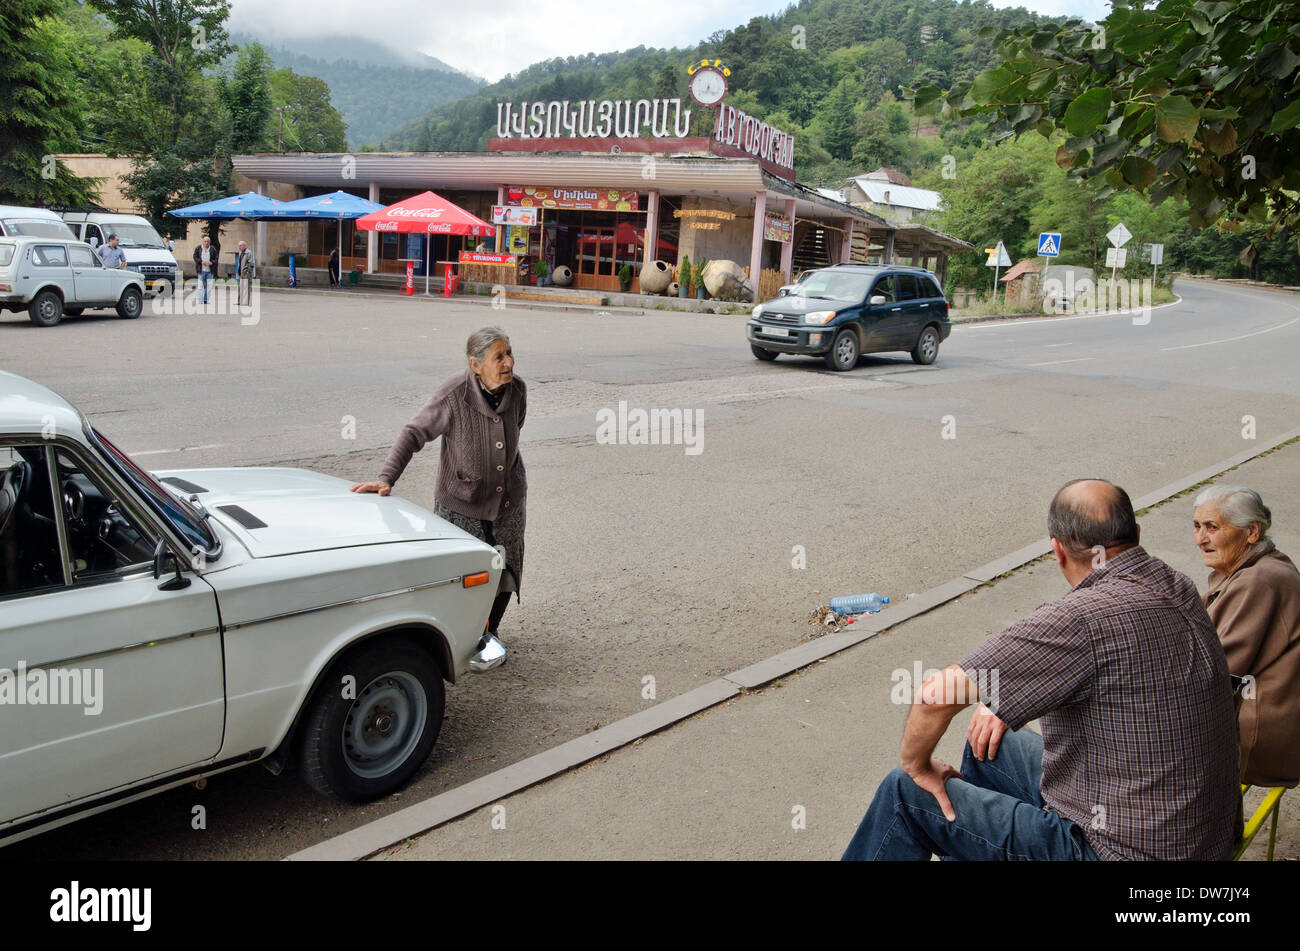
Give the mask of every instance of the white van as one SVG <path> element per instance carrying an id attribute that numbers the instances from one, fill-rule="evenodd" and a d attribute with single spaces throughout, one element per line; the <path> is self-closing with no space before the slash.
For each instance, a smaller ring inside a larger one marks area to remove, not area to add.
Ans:
<path id="1" fill-rule="evenodd" d="M 59 239 L 64 240 L 79 240 L 79 236 L 75 234 L 57 213 L 44 209 L 28 207 L 0 205 L 0 236 L 11 237 L 27 236 Z"/>
<path id="2" fill-rule="evenodd" d="M 77 238 L 98 249 L 114 234 L 119 238 L 119 248 L 124 252 L 128 269 L 140 272 L 150 290 L 173 292 L 176 285 L 178 268 L 176 260 L 168 248 L 167 244 L 148 220 L 142 216 L 101 212 L 65 212 L 61 217 Z"/>

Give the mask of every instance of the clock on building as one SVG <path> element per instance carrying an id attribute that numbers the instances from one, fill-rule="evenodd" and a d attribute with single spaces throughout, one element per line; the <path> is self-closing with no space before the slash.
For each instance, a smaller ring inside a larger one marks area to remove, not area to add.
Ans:
<path id="1" fill-rule="evenodd" d="M 693 73 L 689 82 L 689 88 L 692 98 L 702 106 L 713 106 L 720 102 L 727 93 L 727 82 L 724 73 L 719 69 L 709 66 L 700 68 Z"/>

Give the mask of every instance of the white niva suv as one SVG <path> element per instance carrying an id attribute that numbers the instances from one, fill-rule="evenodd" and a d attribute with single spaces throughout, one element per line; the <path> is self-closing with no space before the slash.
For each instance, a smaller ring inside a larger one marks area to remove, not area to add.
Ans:
<path id="1" fill-rule="evenodd" d="M 120 317 L 131 319 L 139 317 L 143 309 L 144 279 L 137 271 L 105 268 L 90 245 L 76 241 L 24 236 L 0 238 L 0 310 L 19 312 L 26 309 L 32 322 L 44 327 L 56 326 L 65 314 L 75 316 L 88 309 L 115 308 Z"/>

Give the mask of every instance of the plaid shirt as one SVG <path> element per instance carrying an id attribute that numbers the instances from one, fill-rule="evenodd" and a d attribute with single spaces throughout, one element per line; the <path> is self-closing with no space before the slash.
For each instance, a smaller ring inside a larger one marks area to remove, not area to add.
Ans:
<path id="1" fill-rule="evenodd" d="M 1044 744 L 1040 791 L 1046 806 L 1078 824 L 1102 859 L 1230 860 L 1242 803 L 1238 783 L 1238 739 L 1228 669 L 1220 641 L 1192 581 L 1136 546 L 1112 558 L 1066 594 L 989 639 L 960 663 L 969 674 L 983 670 L 990 686 L 990 708 L 1014 730 L 1039 717 Z"/>

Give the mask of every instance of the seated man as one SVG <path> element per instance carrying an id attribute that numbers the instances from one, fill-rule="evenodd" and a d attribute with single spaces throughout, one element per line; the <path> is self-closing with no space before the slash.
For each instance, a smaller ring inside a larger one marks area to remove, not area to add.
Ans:
<path id="1" fill-rule="evenodd" d="M 845 860 L 927 860 L 932 854 L 970 860 L 1230 859 L 1241 828 L 1234 707 L 1225 655 L 1192 581 L 1138 547 L 1139 531 L 1127 493 L 1103 480 L 1075 480 L 1058 491 L 1049 509 L 1050 544 L 1071 591 L 986 641 L 965 659 L 933 676 L 922 687 L 905 724 L 899 767 L 885 779 L 845 853 Z M 932 755 L 954 715 L 978 698 L 987 702 L 972 722 L 960 773 Z M 1040 718 L 1042 736 L 1022 727 Z"/>

